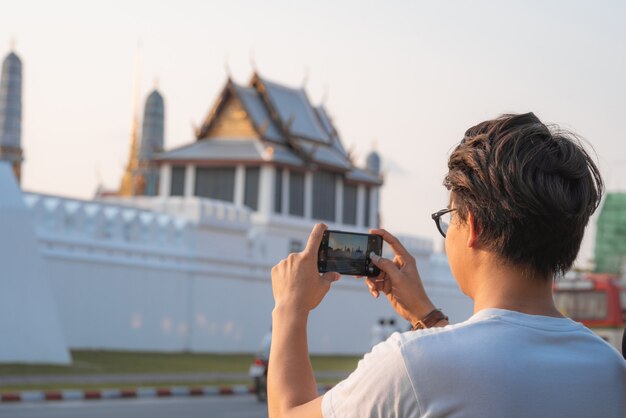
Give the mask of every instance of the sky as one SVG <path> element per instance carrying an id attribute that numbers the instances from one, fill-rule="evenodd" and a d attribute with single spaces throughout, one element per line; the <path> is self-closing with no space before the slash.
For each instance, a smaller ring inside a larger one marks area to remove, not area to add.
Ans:
<path id="1" fill-rule="evenodd" d="M 255 66 L 263 77 L 291 86 L 304 85 L 313 104 L 325 103 L 346 145 L 361 163 L 374 147 L 382 156 L 385 181 L 381 199 L 382 225 L 396 234 L 418 235 L 433 239 L 439 249 L 442 241 L 429 215 L 447 204 L 448 195 L 442 184 L 448 155 L 468 127 L 504 113 L 534 111 L 545 123 L 557 123 L 586 138 L 595 153 L 609 191 L 626 189 L 626 124 L 626 44 L 626 2 L 565 0 L 541 1 L 320 1 L 310 2 L 278 1 L 110 1 L 106 2 L 21 0 L 4 7 L 0 19 L 0 55 L 8 54 L 12 40 L 24 64 L 23 130 L 22 143 L 25 155 L 22 186 L 25 190 L 90 199 L 98 184 L 117 189 L 129 154 L 135 56 L 141 56 L 141 102 L 157 84 L 166 105 L 166 149 L 193 141 L 193 127 L 202 122 L 230 74 L 235 81 L 246 84 Z M 578 265 L 584 267 L 593 254 L 594 218 L 583 243 Z"/>
<path id="2" fill-rule="evenodd" d="M 354 251 L 360 248 L 362 252 L 367 251 L 368 242 L 367 235 L 360 235 L 344 234 L 330 233 L 329 238 L 328 247 L 334 249 L 342 249 L 347 247 Z"/>

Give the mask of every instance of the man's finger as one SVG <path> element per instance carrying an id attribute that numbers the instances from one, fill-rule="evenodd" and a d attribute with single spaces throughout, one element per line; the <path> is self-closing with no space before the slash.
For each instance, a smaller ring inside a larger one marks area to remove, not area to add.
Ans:
<path id="1" fill-rule="evenodd" d="M 386 275 L 391 278 L 395 277 L 400 272 L 397 266 L 391 260 L 375 255 L 371 257 L 372 262 L 383 272 L 379 277 Z"/>
<path id="2" fill-rule="evenodd" d="M 384 241 L 388 243 L 394 254 L 398 256 L 410 256 L 410 254 L 397 238 L 393 235 L 384 229 L 371 229 L 369 233 L 381 236 Z"/>
<path id="3" fill-rule="evenodd" d="M 379 292 L 376 288 L 376 286 L 374 282 L 373 282 L 371 278 L 367 278 L 366 281 L 367 286 L 370 293 L 374 298 L 377 298 L 379 296 Z"/>
<path id="4" fill-rule="evenodd" d="M 384 282 L 386 276 L 384 272 L 379 275 L 380 276 L 367 278 L 366 281 L 367 285 L 373 290 L 378 291 L 382 289 L 382 285 Z"/>
<path id="5" fill-rule="evenodd" d="M 392 290 L 392 285 L 390 280 L 386 280 L 383 284 L 381 291 L 386 295 L 390 295 L 390 294 Z"/>
<path id="6" fill-rule="evenodd" d="M 323 236 L 324 232 L 327 228 L 326 224 L 318 223 L 314 227 L 310 235 L 304 252 L 309 254 L 313 254 L 317 255 Z"/>

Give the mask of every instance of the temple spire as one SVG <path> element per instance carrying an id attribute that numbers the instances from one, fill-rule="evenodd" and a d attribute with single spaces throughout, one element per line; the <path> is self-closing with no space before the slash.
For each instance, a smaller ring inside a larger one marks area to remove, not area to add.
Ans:
<path id="1" fill-rule="evenodd" d="M 139 45 L 135 60 L 135 68 L 133 92 L 132 107 L 131 133 L 130 138 L 130 148 L 129 159 L 122 180 L 119 194 L 122 196 L 132 196 L 138 193 L 139 189 L 143 189 L 143 185 L 139 184 L 135 175 L 139 166 L 138 161 L 138 143 L 139 107 L 141 79 L 141 51 Z"/>
<path id="2" fill-rule="evenodd" d="M 143 190 L 137 191 L 137 194 L 141 194 L 151 196 L 157 195 L 158 190 L 159 172 L 158 167 L 154 164 L 153 160 L 156 154 L 162 152 L 164 148 L 164 101 L 162 96 L 156 88 L 149 95 L 146 100 L 144 109 L 141 138 L 138 154 L 138 173 L 144 186 Z"/>
<path id="3" fill-rule="evenodd" d="M 19 183 L 21 176 L 21 166 L 23 159 L 21 143 L 22 99 L 22 63 L 20 59 L 14 51 L 14 40 L 11 51 L 5 58 L 2 65 L 2 70 L 0 78 L 0 160 L 8 161 L 11 165 L 15 175 Z"/>

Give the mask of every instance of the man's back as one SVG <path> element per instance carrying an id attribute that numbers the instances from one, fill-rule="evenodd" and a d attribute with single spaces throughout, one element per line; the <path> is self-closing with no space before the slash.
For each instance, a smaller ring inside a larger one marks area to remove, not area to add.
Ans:
<path id="1" fill-rule="evenodd" d="M 581 325 L 570 320 L 530 315 L 498 309 L 485 309 L 464 323 L 422 331 L 397 334 L 374 349 L 360 364 L 354 375 L 330 392 L 324 402 L 324 415 L 349 416 L 393 416 L 536 417 L 626 417 L 626 364 L 617 351 Z M 363 374 L 377 375 L 376 370 L 383 363 L 386 370 L 397 370 L 394 383 L 382 381 L 380 375 L 372 387 L 364 387 Z M 345 396 L 350 394 L 360 398 L 354 391 L 370 392 L 370 400 L 356 407 L 359 411 L 347 412 L 351 407 Z M 360 380 L 353 386 L 349 381 L 354 378 Z M 388 402 L 395 397 L 404 398 Z"/>

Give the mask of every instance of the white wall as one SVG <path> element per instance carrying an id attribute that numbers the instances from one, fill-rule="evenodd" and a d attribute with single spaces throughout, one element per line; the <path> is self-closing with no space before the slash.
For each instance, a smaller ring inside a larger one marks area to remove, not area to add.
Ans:
<path id="1" fill-rule="evenodd" d="M 59 318 L 57 303 L 52 291 L 53 286 L 47 273 L 47 266 L 40 252 L 40 246 L 35 233 L 32 216 L 24 203 L 21 192 L 13 176 L 11 166 L 5 162 L 0 162 L 0 355 L 0 362 L 35 363 L 39 362 L 65 364 L 70 362 L 68 347 L 63 331 L 63 325 Z"/>
<path id="2" fill-rule="evenodd" d="M 73 348 L 94 348 L 173 351 L 187 350 L 205 352 L 255 352 L 263 336 L 269 330 L 273 303 L 270 278 L 271 266 L 287 255 L 292 239 L 305 244 L 312 222 L 274 216 L 268 220 L 230 204 L 191 197 L 164 198 L 133 198 L 107 202 L 85 202 L 51 196 L 28 194 L 25 199 L 31 211 L 69 346 Z M 381 317 L 390 318 L 396 316 L 385 299 L 373 300 L 361 279 L 345 277 L 334 285 L 327 297 L 311 316 L 309 335 L 310 350 L 314 353 L 363 353 L 369 349 L 371 326 Z M 467 302 L 445 271 L 435 280 L 429 280 L 432 243 L 425 239 L 402 237 L 403 242 L 416 257 L 433 300 L 447 312 L 455 323 L 470 316 Z"/>

